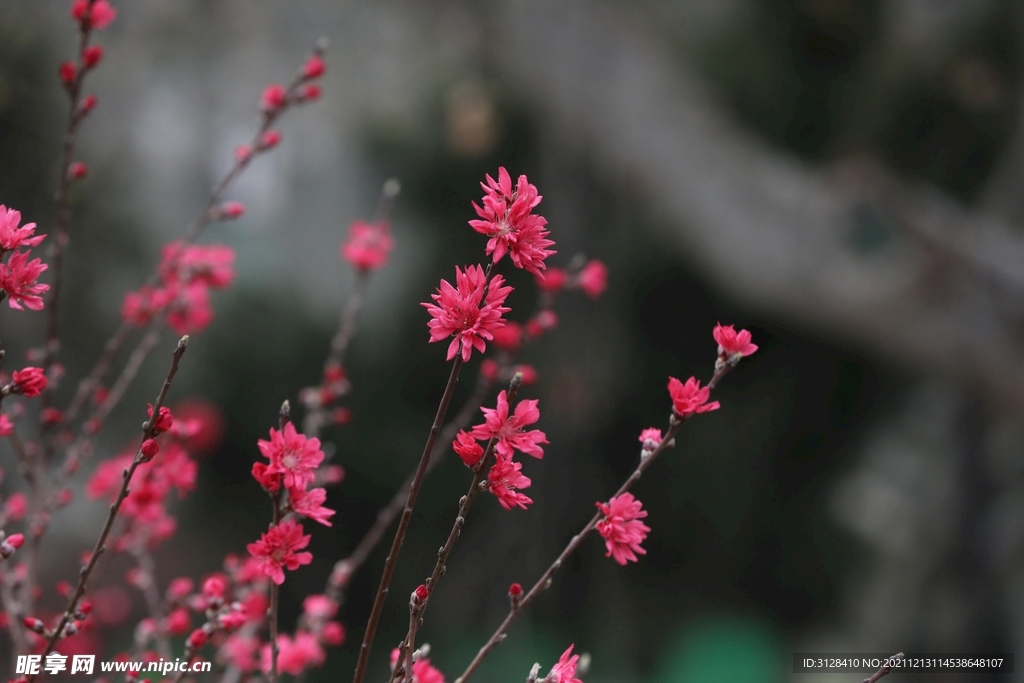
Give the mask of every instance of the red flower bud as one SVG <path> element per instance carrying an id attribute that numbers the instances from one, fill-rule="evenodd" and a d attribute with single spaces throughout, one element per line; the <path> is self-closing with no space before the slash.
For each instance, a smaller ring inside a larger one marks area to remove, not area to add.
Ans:
<path id="1" fill-rule="evenodd" d="M 322 76 L 325 71 L 325 64 L 322 58 L 318 55 L 313 55 L 309 57 L 304 65 L 302 74 L 304 79 L 313 79 Z"/>
<path id="2" fill-rule="evenodd" d="M 186 642 L 187 647 L 192 650 L 196 650 L 202 647 L 206 642 L 208 637 L 205 631 L 201 628 L 200 628 L 193 631 L 188 638 Z"/>
<path id="3" fill-rule="evenodd" d="M 68 168 L 68 174 L 71 179 L 81 179 L 86 177 L 88 173 L 88 167 L 83 162 L 72 162 Z"/>
<path id="4" fill-rule="evenodd" d="M 97 45 L 85 47 L 82 53 L 82 60 L 85 67 L 90 69 L 96 67 L 102 59 L 104 54 L 102 46 Z"/>
<path id="5" fill-rule="evenodd" d="M 7 537 L 3 542 L 11 546 L 15 550 L 19 549 L 23 545 L 24 541 L 24 535 L 19 533 L 20 534 L 13 534 Z"/>
<path id="6" fill-rule="evenodd" d="M 60 80 L 66 85 L 71 85 L 75 80 L 77 76 L 77 68 L 73 62 L 65 61 L 60 64 L 58 72 Z"/>
<path id="7" fill-rule="evenodd" d="M 48 407 L 43 410 L 41 414 L 42 422 L 47 425 L 52 425 L 59 424 L 63 417 L 62 413 L 58 408 Z"/>
<path id="8" fill-rule="evenodd" d="M 284 87 L 278 84 L 271 84 L 266 87 L 263 92 L 261 98 L 261 106 L 264 111 L 271 112 L 278 110 L 286 104 L 287 98 L 287 93 Z"/>
<path id="9" fill-rule="evenodd" d="M 518 597 L 522 595 L 523 591 L 523 587 L 518 583 L 512 583 L 509 588 L 508 594 L 513 597 Z"/>
<path id="10" fill-rule="evenodd" d="M 146 439 L 142 444 L 140 449 L 143 457 L 143 461 L 147 462 L 157 455 L 160 449 L 159 445 L 155 439 Z"/>
<path id="11" fill-rule="evenodd" d="M 414 594 L 415 598 L 421 602 L 426 600 L 429 596 L 429 591 L 426 586 L 421 584 L 415 589 Z"/>
<path id="12" fill-rule="evenodd" d="M 240 163 L 248 162 L 252 154 L 252 149 L 247 145 L 242 144 L 236 147 L 234 153 L 236 161 Z"/>
<path id="13" fill-rule="evenodd" d="M 300 92 L 300 99 L 304 102 L 310 102 L 319 99 L 322 91 L 320 86 L 315 84 L 304 85 Z"/>
<path id="14" fill-rule="evenodd" d="M 96 95 L 91 94 L 81 100 L 78 111 L 80 115 L 85 115 L 92 111 L 95 107 L 98 101 Z"/>
<path id="15" fill-rule="evenodd" d="M 264 150 L 271 149 L 279 143 L 281 139 L 281 134 L 275 130 L 268 130 L 260 137 L 260 149 Z"/>
<path id="16" fill-rule="evenodd" d="M 24 617 L 23 622 L 24 626 L 33 632 L 41 634 L 45 632 L 45 624 L 40 620 L 33 617 Z"/>
<path id="17" fill-rule="evenodd" d="M 243 203 L 236 201 L 230 201 L 223 204 L 220 208 L 220 212 L 222 217 L 233 219 L 237 219 L 243 215 L 245 211 L 245 207 Z"/>

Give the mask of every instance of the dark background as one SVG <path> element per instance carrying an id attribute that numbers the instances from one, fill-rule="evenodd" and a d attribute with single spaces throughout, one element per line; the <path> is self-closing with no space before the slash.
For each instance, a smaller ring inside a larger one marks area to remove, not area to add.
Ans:
<path id="1" fill-rule="evenodd" d="M 216 321 L 194 339 L 173 396 L 197 396 L 216 404 L 226 421 L 221 445 L 201 462 L 200 488 L 177 508 L 181 531 L 158 551 L 160 580 L 206 574 L 265 530 L 267 501 L 248 473 L 282 400 L 315 382 L 353 275 L 336 253 L 350 220 L 369 216 L 386 177 L 403 182 L 392 223 L 398 245 L 387 268 L 374 275 L 361 328 L 348 354 L 352 423 L 325 433 L 348 477 L 329 497 L 337 524 L 313 530 L 314 564 L 290 574 L 283 588 L 282 623 L 290 631 L 304 595 L 320 590 L 333 562 L 349 552 L 416 461 L 448 372 L 442 345 L 429 345 L 422 302 L 454 265 L 482 261 L 484 240 L 467 226 L 482 178 L 500 165 L 538 185 L 561 267 L 579 252 L 607 263 L 610 289 L 598 302 L 570 294 L 559 304 L 560 328 L 527 352 L 541 379 L 523 395 L 539 398 L 547 457 L 526 463 L 534 506 L 508 513 L 484 496 L 474 510 L 419 640 L 431 642 L 433 661 L 452 681 L 504 614 L 509 582 L 529 584 L 636 464 L 638 431 L 667 419 L 666 376 L 709 378 L 716 353 L 710 331 L 717 321 L 750 329 L 759 348 L 715 392 L 723 409 L 688 422 L 671 450 L 633 490 L 649 511 L 648 555 L 624 568 L 605 558 L 601 542 L 588 540 L 479 673 L 482 681 L 522 681 L 535 660 L 548 667 L 570 642 L 594 656 L 589 681 L 818 681 L 789 673 L 792 651 L 1013 651 L 1022 638 L 1021 361 L 1019 226 L 1021 7 L 1004 1 L 845 0 L 601 3 L 514 3 L 505 9 L 472 3 L 195 2 L 133 2 L 100 37 L 108 56 L 91 81 L 101 104 L 82 130 L 80 155 L 93 172 L 75 191 L 62 359 L 77 380 L 116 325 L 121 296 L 155 267 L 161 242 L 175 239 L 254 122 L 257 97 L 265 82 L 285 80 L 322 33 L 331 38 L 324 101 L 288 115 L 281 149 L 258 163 L 232 194 L 249 207 L 242 221 L 209 229 L 204 239 L 237 247 L 239 280 L 215 299 Z M 64 3 L 14 2 L 0 6 L 0 200 L 48 230 L 64 105 L 54 73 L 75 41 Z M 455 461 L 433 472 L 424 489 L 387 605 L 371 675 L 382 676 L 387 651 L 405 633 L 404 596 L 427 575 L 470 475 Z M 103 505 L 82 500 L 58 518 L 46 552 L 46 582 L 69 577 L 73 558 L 95 536 Z M 309 680 L 348 676 L 383 562 L 379 551 L 356 577 L 341 615 L 350 637 Z M 164 369 L 167 337 L 110 425 L 103 448 L 116 451 Z M 2 311 L 0 331 L 14 358 L 37 340 L 43 315 Z M 524 319 L 537 297 L 530 277 L 512 272 L 511 319 Z M 455 407 L 468 396 L 479 362 L 467 365 Z M 933 674 L 928 680 L 989 680 L 982 675 Z M 707 147 L 669 155 L 695 137 Z M 119 583 L 119 569 L 110 568 L 97 583 Z M 20 484 L 10 475 L 0 491 L 10 495 Z"/>

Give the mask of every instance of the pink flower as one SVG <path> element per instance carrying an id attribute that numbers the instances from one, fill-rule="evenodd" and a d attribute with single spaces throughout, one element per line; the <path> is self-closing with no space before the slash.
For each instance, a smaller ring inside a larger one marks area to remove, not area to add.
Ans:
<path id="1" fill-rule="evenodd" d="M 519 323 L 512 321 L 507 321 L 505 325 L 493 331 L 493 336 L 492 343 L 499 348 L 508 351 L 516 351 L 522 343 L 523 333 L 523 328 Z"/>
<path id="2" fill-rule="evenodd" d="M 311 536 L 303 534 L 302 526 L 292 520 L 287 520 L 270 528 L 258 541 L 247 545 L 248 553 L 258 561 L 262 572 L 278 585 L 284 582 L 284 569 L 293 570 L 312 561 L 312 554 L 308 552 L 296 552 L 308 546 Z"/>
<path id="3" fill-rule="evenodd" d="M 259 451 L 271 462 L 266 471 L 267 475 L 276 474 L 284 475 L 284 486 L 289 489 L 305 489 L 315 478 L 314 469 L 324 460 L 324 455 L 320 448 L 320 441 L 316 438 L 309 438 L 298 432 L 290 421 L 281 431 L 270 428 L 270 441 L 258 440 Z"/>
<path id="4" fill-rule="evenodd" d="M 28 247 L 38 246 L 44 239 L 45 235 L 33 236 L 36 227 L 36 223 L 28 223 L 20 227 L 21 213 L 12 209 L 8 209 L 0 203 L 0 250 L 14 250 L 23 246 Z"/>
<path id="5" fill-rule="evenodd" d="M 342 244 L 340 251 L 341 257 L 360 270 L 367 271 L 377 269 L 385 265 L 389 253 L 394 246 L 394 241 L 389 233 L 388 224 L 384 222 L 371 223 L 357 220 L 350 225 L 348 241 Z"/>
<path id="6" fill-rule="evenodd" d="M 258 637 L 241 633 L 237 633 L 230 636 L 222 646 L 222 650 L 229 663 L 243 672 L 253 671 L 256 667 L 255 655 L 260 646 L 260 642 Z"/>
<path id="7" fill-rule="evenodd" d="M 430 342 L 438 342 L 455 335 L 448 349 L 447 359 L 451 360 L 461 349 L 462 361 L 468 361 L 474 348 L 482 354 L 486 348 L 484 340 L 492 340 L 494 331 L 506 324 L 502 315 L 512 309 L 502 306 L 512 287 L 503 287 L 504 281 L 502 275 L 494 275 L 488 287 L 483 267 L 478 265 L 467 267 L 464 273 L 456 266 L 456 287 L 442 279 L 437 294 L 430 295 L 436 304 L 422 303 L 432 317 L 428 324 L 431 335 Z"/>
<path id="8" fill-rule="evenodd" d="M 536 275 L 536 282 L 538 287 L 541 291 L 554 293 L 562 290 L 566 283 L 567 277 L 565 270 L 558 268 L 549 268 L 540 274 Z"/>
<path id="9" fill-rule="evenodd" d="M 0 437 L 8 436 L 14 432 L 14 425 L 6 414 L 0 414 Z M 2 479 L 2 475 L 0 475 L 0 479 Z"/>
<path id="10" fill-rule="evenodd" d="M 179 335 L 195 333 L 206 328 L 213 319 L 213 312 L 210 304 L 209 289 L 206 285 L 200 282 L 196 282 L 169 290 L 168 293 L 173 295 L 167 314 L 167 324 Z"/>
<path id="11" fill-rule="evenodd" d="M 550 683 L 582 683 L 582 681 L 576 678 L 577 663 L 579 659 L 579 655 L 570 655 L 575 645 L 571 645 L 561 656 L 558 662 L 554 665 L 544 681 Z"/>
<path id="12" fill-rule="evenodd" d="M 661 430 L 653 427 L 642 430 L 639 436 L 639 441 L 642 445 L 642 449 L 646 451 L 653 451 L 661 444 L 663 437 Z"/>
<path id="13" fill-rule="evenodd" d="M 173 297 L 173 292 L 163 288 L 154 289 L 144 284 L 138 292 L 130 292 L 125 296 L 121 311 L 122 319 L 127 323 L 142 327 L 147 325 L 155 314 L 165 309 L 170 303 Z"/>
<path id="14" fill-rule="evenodd" d="M 79 22 L 84 22 L 88 13 L 89 17 L 87 27 L 98 30 L 105 28 L 116 18 L 116 10 L 109 4 L 108 0 L 97 0 L 92 4 L 91 13 L 89 10 L 89 0 L 74 0 L 71 13 L 74 19 Z"/>
<path id="15" fill-rule="evenodd" d="M 278 635 L 277 641 L 278 649 L 278 658 L 277 662 L 279 672 L 285 673 L 295 676 L 301 675 L 307 667 L 322 664 L 326 656 L 322 648 L 315 637 L 309 633 L 300 631 L 296 633 L 294 640 L 283 634 Z M 266 674 L 271 670 L 272 649 L 268 643 L 261 648 L 261 667 Z"/>
<path id="16" fill-rule="evenodd" d="M 478 442 L 471 436 L 463 430 L 460 430 L 456 438 L 452 443 L 452 447 L 455 452 L 466 465 L 471 468 L 478 464 L 483 455 L 484 450 Z"/>
<path id="17" fill-rule="evenodd" d="M 308 618 L 315 621 L 324 621 L 330 619 L 337 613 L 338 607 L 338 603 L 327 596 L 322 594 L 313 595 L 307 596 L 303 602 L 303 610 Z"/>
<path id="18" fill-rule="evenodd" d="M 502 390 L 498 395 L 496 409 L 480 408 L 486 418 L 484 423 L 473 427 L 469 433 L 473 438 L 484 441 L 496 436 L 498 440 L 495 451 L 509 460 L 513 455 L 515 449 L 539 459 L 543 457 L 543 451 L 539 444 L 547 444 L 546 435 L 540 430 L 523 431 L 524 427 L 536 423 L 539 419 L 538 400 L 524 400 L 517 403 L 514 413 L 510 417 L 506 391 Z"/>
<path id="19" fill-rule="evenodd" d="M 491 237 L 486 246 L 486 254 L 492 255 L 496 264 L 507 252 L 515 266 L 538 275 L 545 267 L 544 259 L 557 252 L 546 249 L 555 243 L 545 238 L 550 233 L 543 228 L 547 222 L 544 218 L 531 212 L 543 199 L 537 193 L 537 188 L 528 182 L 525 175 L 520 175 L 515 189 L 513 190 L 511 178 L 505 167 L 500 167 L 497 181 L 487 174 L 485 183 L 480 184 L 486 193 L 482 200 L 483 208 L 474 202 L 473 206 L 481 220 L 468 221 L 475 231 Z"/>
<path id="20" fill-rule="evenodd" d="M 750 332 L 746 330 L 736 331 L 732 325 L 723 326 L 719 323 L 713 330 L 713 336 L 718 345 L 718 355 L 729 357 L 736 355 L 742 357 L 752 355 L 759 347 L 751 342 L 752 336 Z"/>
<path id="21" fill-rule="evenodd" d="M 495 462 L 488 474 L 488 485 L 490 492 L 496 496 L 499 502 L 507 511 L 516 506 L 524 509 L 533 502 L 529 497 L 515 490 L 531 486 L 531 479 L 521 474 L 522 464 L 513 461 L 508 457 L 498 454 Z"/>
<path id="22" fill-rule="evenodd" d="M 446 683 L 443 674 L 437 669 L 431 666 L 429 659 L 419 659 L 412 664 L 412 683 Z M 397 664 L 400 653 L 399 648 L 392 649 L 390 656 L 392 671 Z"/>
<path id="23" fill-rule="evenodd" d="M 709 403 L 707 402 L 710 395 L 710 387 L 700 387 L 699 381 L 693 377 L 689 378 L 685 384 L 676 378 L 669 376 L 668 387 L 673 405 L 674 412 L 680 417 L 685 418 L 697 413 L 703 413 L 716 410 L 720 407 L 720 403 L 716 401 Z"/>
<path id="24" fill-rule="evenodd" d="M 445 679 L 443 673 L 431 666 L 429 658 L 420 659 L 413 663 L 412 670 L 413 683 L 445 683 Z"/>
<path id="25" fill-rule="evenodd" d="M 168 285 L 179 283 L 188 284 L 200 282 L 214 289 L 226 288 L 233 282 L 234 274 L 235 249 L 222 245 L 186 245 L 179 241 L 168 244 L 163 247 L 159 272 L 164 283 Z"/>
<path id="26" fill-rule="evenodd" d="M 642 509 L 642 504 L 628 492 L 610 499 L 607 504 L 595 503 L 605 517 L 597 525 L 597 530 L 605 540 L 607 552 L 605 556 L 611 556 L 619 564 L 625 566 L 628 561 L 638 562 L 637 554 L 646 554 L 646 551 L 640 546 L 651 529 L 638 520 L 646 517 L 648 513 Z"/>
<path id="27" fill-rule="evenodd" d="M 47 379 L 42 369 L 37 367 L 27 367 L 22 370 L 12 372 L 12 379 L 15 391 L 29 398 L 37 396 L 47 387 Z"/>
<path id="28" fill-rule="evenodd" d="M 21 310 L 23 306 L 31 310 L 42 310 L 44 303 L 40 295 L 50 289 L 49 285 L 37 283 L 38 278 L 49 267 L 38 258 L 28 261 L 30 253 L 18 251 L 11 254 L 6 264 L 0 263 L 0 288 L 8 296 L 10 308 Z"/>
<path id="29" fill-rule="evenodd" d="M 28 508 L 26 495 L 20 491 L 11 495 L 5 503 L 4 508 L 6 514 L 9 520 L 14 521 L 18 521 L 24 518 Z"/>
<path id="30" fill-rule="evenodd" d="M 298 514 L 329 527 L 333 525 L 328 519 L 337 513 L 333 510 L 322 505 L 326 500 L 326 490 L 322 488 L 317 488 L 307 491 L 300 488 L 290 488 L 289 497 L 292 509 Z"/>
<path id="31" fill-rule="evenodd" d="M 607 268 L 600 260 L 591 260 L 580 272 L 578 276 L 578 285 L 590 298 L 597 299 L 607 289 Z"/>

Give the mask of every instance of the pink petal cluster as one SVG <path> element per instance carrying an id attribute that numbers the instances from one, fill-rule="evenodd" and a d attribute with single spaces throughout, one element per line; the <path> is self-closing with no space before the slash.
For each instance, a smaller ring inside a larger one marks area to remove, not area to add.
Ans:
<path id="1" fill-rule="evenodd" d="M 235 253 L 232 248 L 220 245 L 187 245 L 181 242 L 174 242 L 164 247 L 159 268 L 160 284 L 155 287 L 145 285 L 137 291 L 127 294 L 122 305 L 122 317 L 124 321 L 137 326 L 145 326 L 157 315 L 166 314 L 166 321 L 179 335 L 203 330 L 212 320 L 213 314 L 210 302 L 209 290 L 226 288 L 233 282 Z"/>
<path id="2" fill-rule="evenodd" d="M 585 292 L 587 296 L 593 299 L 597 299 L 607 289 L 607 268 L 604 263 L 598 260 L 592 260 L 578 273 L 577 283 L 580 288 Z"/>
<path id="3" fill-rule="evenodd" d="M 389 228 L 387 222 L 379 222 L 373 223 L 357 220 L 351 224 L 347 241 L 341 245 L 340 251 L 341 257 L 358 269 L 364 271 L 375 270 L 386 265 L 389 252 L 394 248 L 394 241 L 389 232 Z"/>
<path id="4" fill-rule="evenodd" d="M 579 655 L 571 655 L 574 645 L 570 645 L 568 649 L 562 654 L 558 662 L 554 665 L 549 673 L 544 679 L 545 683 L 583 683 L 581 680 L 576 678 L 576 674 Z"/>
<path id="5" fill-rule="evenodd" d="M 485 270 L 478 265 L 468 267 L 463 271 L 456 267 L 456 286 L 452 286 L 448 281 L 442 279 L 436 294 L 431 295 L 434 303 L 422 303 L 433 318 L 428 322 L 431 337 L 429 342 L 437 342 L 455 336 L 447 350 L 447 359 L 451 360 L 461 351 L 462 361 L 468 361 L 474 348 L 482 354 L 486 348 L 485 340 L 492 340 L 494 332 L 504 326 L 503 314 L 512 310 L 502 305 L 513 288 L 504 285 L 504 277 L 495 274 L 488 285 Z"/>
<path id="6" fill-rule="evenodd" d="M 314 481 L 315 475 L 314 469 L 324 460 L 324 455 L 320 447 L 320 441 L 316 438 L 307 438 L 304 434 L 298 433 L 293 424 L 288 422 L 281 431 L 270 428 L 270 441 L 259 440 L 257 445 L 260 451 L 270 462 L 262 471 L 265 476 L 283 475 L 283 485 L 288 488 L 304 488 Z"/>
<path id="7" fill-rule="evenodd" d="M 312 554 L 308 552 L 297 552 L 308 546 L 311 536 L 303 534 L 302 526 L 293 520 L 287 520 L 271 527 L 258 541 L 247 545 L 247 549 L 251 556 L 256 559 L 262 572 L 278 585 L 284 582 L 284 569 L 293 570 L 312 561 Z"/>
<path id="8" fill-rule="evenodd" d="M 540 430 L 523 430 L 528 426 L 537 422 L 540 417 L 537 399 L 518 401 L 512 416 L 507 399 L 507 393 L 504 389 L 498 395 L 496 408 L 480 408 L 485 417 L 484 423 L 474 426 L 469 433 L 473 438 L 486 441 L 492 438 L 499 439 L 494 450 L 500 455 L 511 458 L 516 450 L 539 459 L 543 458 L 543 450 L 539 444 L 547 444 L 546 435 Z"/>
<path id="9" fill-rule="evenodd" d="M 653 451 L 661 444 L 663 437 L 661 430 L 657 428 L 652 427 L 642 430 L 638 439 L 642 445 L 642 449 L 649 452 Z"/>
<path id="10" fill-rule="evenodd" d="M 728 358 L 737 355 L 741 357 L 749 356 L 758 350 L 758 346 L 752 343 L 752 334 L 746 330 L 736 331 L 732 325 L 726 326 L 719 324 L 713 330 L 713 337 L 719 346 L 718 351 L 719 355 Z"/>
<path id="11" fill-rule="evenodd" d="M 14 391 L 30 398 L 38 396 L 47 387 L 47 379 L 42 369 L 37 367 L 27 367 L 19 371 L 12 372 L 12 380 Z"/>
<path id="12" fill-rule="evenodd" d="M 607 552 L 605 556 L 610 556 L 619 564 L 625 566 L 628 561 L 638 562 L 637 554 L 647 554 L 641 545 L 650 530 L 640 519 L 646 517 L 648 513 L 642 509 L 642 504 L 629 492 L 610 498 L 607 504 L 595 503 L 605 518 L 597 523 L 597 530 L 605 540 Z"/>
<path id="13" fill-rule="evenodd" d="M 176 528 L 176 523 L 167 510 L 167 500 L 173 491 L 179 499 L 195 488 L 197 465 L 185 449 L 175 440 L 160 448 L 155 457 L 139 465 L 132 480 L 129 494 L 122 504 L 119 514 L 129 522 L 116 541 L 116 548 L 126 548 L 141 541 L 151 546 L 171 536 Z M 124 470 L 129 467 L 135 456 L 134 451 L 129 451 L 101 463 L 87 483 L 86 494 L 90 499 L 116 499 L 122 484 Z"/>
<path id="14" fill-rule="evenodd" d="M 472 468 L 477 465 L 481 459 L 484 452 L 483 447 L 469 434 L 463 430 L 460 430 L 452 444 L 453 450 L 467 466 Z"/>
<path id="15" fill-rule="evenodd" d="M 534 501 L 518 491 L 531 486 L 531 480 L 521 473 L 522 464 L 512 460 L 516 450 L 539 459 L 543 457 L 541 445 L 548 443 L 544 431 L 524 429 L 537 422 L 540 417 L 537 400 L 519 401 L 511 415 L 506 390 L 498 394 L 496 408 L 481 408 L 485 418 L 484 423 L 476 425 L 468 432 L 460 432 L 452 447 L 466 464 L 472 467 L 477 465 L 484 452 L 477 440 L 488 441 L 495 438 L 495 461 L 488 473 L 488 490 L 497 497 L 500 504 L 509 511 L 514 507 L 525 508 Z"/>
<path id="16" fill-rule="evenodd" d="M 429 658 L 421 658 L 412 663 L 412 683 L 445 683 L 445 679 L 443 673 L 431 665 Z M 399 648 L 392 649 L 390 656 L 392 671 L 397 664 L 400 653 Z"/>
<path id="17" fill-rule="evenodd" d="M 690 417 L 694 414 L 717 410 L 720 406 L 719 401 L 708 402 L 710 391 L 710 387 L 700 387 L 700 382 L 694 377 L 690 377 L 684 384 L 679 379 L 669 376 L 668 388 L 673 405 L 673 409 L 676 415 L 682 418 Z"/>
<path id="18" fill-rule="evenodd" d="M 116 17 L 116 10 L 109 4 L 108 0 L 97 0 L 92 3 L 91 12 L 89 8 L 89 0 L 74 0 L 72 5 L 71 14 L 74 19 L 80 23 L 84 23 L 88 14 L 88 28 L 99 30 L 104 28 L 110 24 Z"/>
<path id="19" fill-rule="evenodd" d="M 301 675 L 307 667 L 320 665 L 326 660 L 326 655 L 315 636 L 307 632 L 298 631 L 293 639 L 285 634 L 281 634 L 277 636 L 278 654 L 277 666 L 279 672 L 297 676 Z M 261 668 L 265 673 L 269 673 L 271 669 L 272 650 L 269 644 L 265 644 L 261 650 Z"/>
<path id="20" fill-rule="evenodd" d="M 21 216 L 20 212 L 12 209 L 8 209 L 0 203 L 0 251 L 11 251 L 23 247 L 36 247 L 44 240 L 45 235 L 33 236 L 36 227 L 36 223 L 28 223 L 19 227 Z"/>
<path id="21" fill-rule="evenodd" d="M 30 310 L 40 310 L 45 306 L 41 295 L 50 289 L 49 285 L 37 283 L 38 278 L 49 267 L 38 258 L 29 260 L 30 251 L 16 251 L 9 256 L 7 263 L 0 263 L 0 288 L 8 298 L 10 307 L 19 310 L 26 308 Z"/>
<path id="22" fill-rule="evenodd" d="M 531 479 L 521 474 L 522 464 L 514 461 L 509 457 L 498 454 L 495 463 L 491 468 L 488 474 L 488 489 L 498 500 L 501 505 L 508 511 L 517 506 L 523 510 L 534 501 L 530 498 L 516 489 L 525 489 L 531 485 Z"/>
<path id="23" fill-rule="evenodd" d="M 555 243 L 547 238 L 549 231 L 544 229 L 547 223 L 544 217 L 531 213 L 541 200 L 536 187 L 529 183 L 525 175 L 520 175 L 514 189 L 511 177 L 505 168 L 500 167 L 497 181 L 489 175 L 481 185 L 485 193 L 481 207 L 474 202 L 473 206 L 480 219 L 468 222 L 474 230 L 491 238 L 486 245 L 486 254 L 491 255 L 495 264 L 507 253 L 515 266 L 538 275 L 545 267 L 545 259 L 556 252 L 546 248 Z"/>

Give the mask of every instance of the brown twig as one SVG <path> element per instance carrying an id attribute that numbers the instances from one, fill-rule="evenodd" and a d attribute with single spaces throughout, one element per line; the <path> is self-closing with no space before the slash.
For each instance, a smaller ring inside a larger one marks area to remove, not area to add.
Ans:
<path id="1" fill-rule="evenodd" d="M 419 601 L 414 610 L 407 635 L 400 647 L 400 652 L 404 657 L 404 674 L 398 666 L 392 674 L 391 681 L 407 680 L 411 665 L 411 658 L 415 645 L 415 638 L 418 628 L 422 623 L 430 599 L 447 569 L 446 563 L 455 544 L 460 536 L 469 510 L 475 497 L 481 490 L 483 481 L 489 469 L 497 441 L 497 437 L 491 437 L 481 458 L 473 470 L 473 477 L 467 493 L 460 499 L 458 512 L 448 537 L 438 553 L 434 568 L 424 584 L 428 591 L 427 597 Z M 510 382 L 507 396 L 508 406 L 513 406 L 522 378 L 521 373 L 517 373 Z"/>
<path id="2" fill-rule="evenodd" d="M 65 133 L 63 138 L 61 160 L 59 168 L 60 174 L 56 196 L 56 211 L 53 237 L 50 250 L 49 268 L 52 276 L 47 313 L 46 334 L 41 365 L 47 375 L 54 362 L 59 348 L 58 333 L 58 310 L 63 277 L 63 257 L 69 241 L 68 226 L 70 215 L 68 204 L 70 186 L 72 179 L 70 169 L 73 159 L 77 129 L 87 112 L 81 108 L 79 99 L 86 73 L 90 70 L 84 62 L 83 53 L 88 46 L 92 28 L 91 16 L 92 7 L 96 0 L 89 0 L 84 20 L 79 23 L 80 37 L 76 61 L 76 76 L 66 87 L 70 105 Z M 44 409 L 51 405 L 52 389 L 48 387 L 43 393 L 41 400 Z M 45 431 L 48 427 L 40 411 L 40 429 Z"/>
<path id="3" fill-rule="evenodd" d="M 411 517 L 415 503 L 429 464 L 434 445 L 451 401 L 463 362 L 460 352 L 453 361 L 450 375 L 443 394 L 407 497 L 405 505 L 384 569 L 361 646 L 356 668 L 354 674 L 353 683 L 362 683 L 372 645 L 390 583 Z"/>
<path id="4" fill-rule="evenodd" d="M 509 627 L 519 614 L 543 591 L 550 587 L 555 573 L 581 544 L 588 534 L 592 532 L 603 516 L 599 511 L 590 520 L 573 538 L 527 593 L 517 600 L 512 602 L 509 612 L 501 624 L 480 650 L 455 683 L 466 683 L 482 662 L 498 643 L 505 639 Z M 659 455 L 668 448 L 674 446 L 674 438 L 679 429 L 688 417 L 680 418 L 673 413 L 670 417 L 669 427 L 660 444 L 646 457 L 642 457 L 638 466 L 619 488 L 613 496 L 619 496 L 628 491 L 641 477 Z M 713 390 L 724 376 L 734 367 L 735 363 L 718 361 L 715 372 L 707 387 Z"/>
<path id="5" fill-rule="evenodd" d="M 151 415 L 143 425 L 141 438 L 131 465 L 124 471 L 122 485 L 115 500 L 110 507 L 106 521 L 87 563 L 81 570 L 79 581 L 59 622 L 50 635 L 42 655 L 43 659 L 51 652 L 64 633 L 65 628 L 74 616 L 78 608 L 78 604 L 85 592 L 87 582 L 100 557 L 106 549 L 105 544 L 121 505 L 129 493 L 129 484 L 138 466 L 144 462 L 142 443 L 156 435 L 155 424 L 179 365 L 182 356 L 187 348 L 189 338 L 186 334 L 180 339 L 173 354 L 171 364 L 164 382 L 154 402 Z M 29 677 L 29 682 L 35 679 L 34 675 Z"/>
<path id="6" fill-rule="evenodd" d="M 278 683 L 278 661 L 279 648 L 277 640 L 279 589 L 277 582 L 271 581 L 270 590 L 269 623 L 269 632 L 271 651 L 271 660 L 270 683 Z M 271 528 L 275 527 L 281 520 L 281 498 L 283 491 L 283 485 L 271 494 L 272 506 L 272 517 Z M 290 420 L 290 402 L 286 400 L 282 403 L 279 413 L 279 429 L 283 430 Z"/>
<path id="7" fill-rule="evenodd" d="M 890 673 L 892 666 L 892 660 L 902 660 L 904 657 L 904 653 L 900 652 L 887 659 L 885 664 L 872 675 L 864 680 L 863 683 L 875 683 L 880 679 Z"/>

